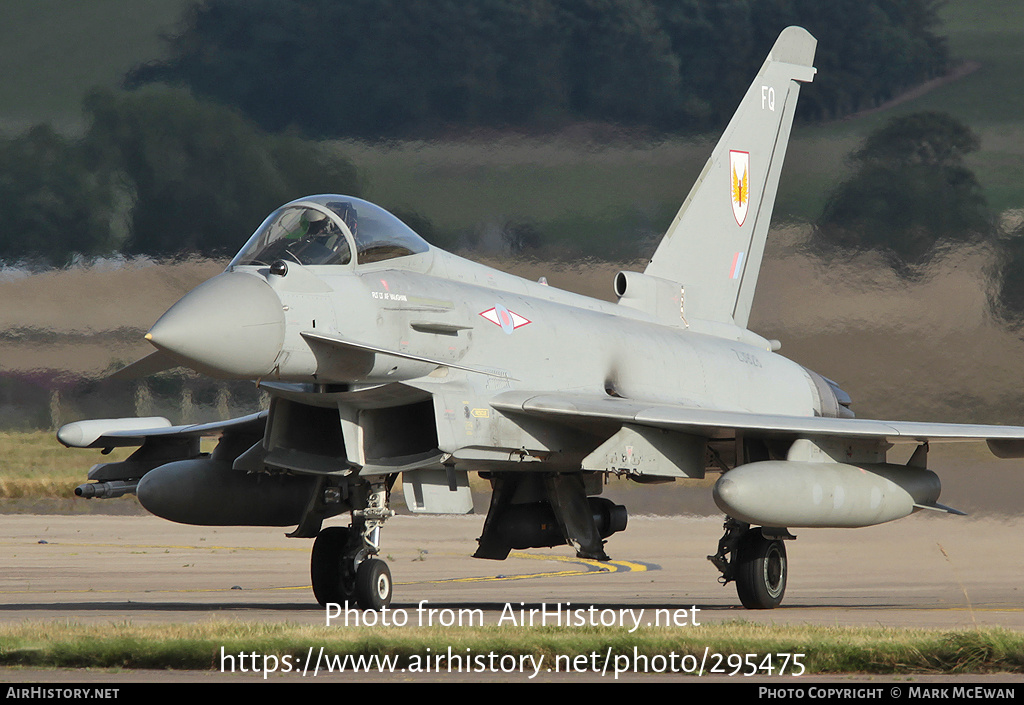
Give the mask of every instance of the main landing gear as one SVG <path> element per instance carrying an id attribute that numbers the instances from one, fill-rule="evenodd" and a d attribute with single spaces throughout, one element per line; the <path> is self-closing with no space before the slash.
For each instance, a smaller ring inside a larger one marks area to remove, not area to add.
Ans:
<path id="1" fill-rule="evenodd" d="M 719 542 L 718 553 L 707 558 L 723 573 L 718 580 L 724 585 L 734 581 L 742 604 L 749 609 L 771 609 L 781 604 L 787 584 L 788 566 L 784 541 L 796 538 L 785 529 L 765 527 L 753 527 L 728 516 L 724 525 L 725 533 Z"/>
<path id="2" fill-rule="evenodd" d="M 389 568 L 384 560 L 378 558 L 380 530 L 385 520 L 395 513 L 387 507 L 387 486 L 383 483 L 376 483 L 371 486 L 366 509 L 352 511 L 352 525 L 348 527 L 329 527 L 320 531 L 315 540 L 311 557 L 311 578 L 314 595 L 320 605 L 353 603 L 366 610 L 380 610 L 390 605 L 393 592 L 393 585 Z"/>

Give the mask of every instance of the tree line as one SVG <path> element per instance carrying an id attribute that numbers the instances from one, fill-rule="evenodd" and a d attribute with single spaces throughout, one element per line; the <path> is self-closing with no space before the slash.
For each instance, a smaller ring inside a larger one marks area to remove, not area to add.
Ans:
<path id="1" fill-rule="evenodd" d="M 853 252 L 876 252 L 900 277 L 910 280 L 926 276 L 933 260 L 958 246 L 984 244 L 993 254 L 993 263 L 986 275 L 991 312 L 1003 323 L 1024 332 L 1024 222 L 1011 227 L 1001 226 L 982 192 L 981 184 L 966 163 L 967 156 L 981 148 L 980 138 L 969 127 L 944 112 L 921 112 L 893 118 L 868 135 L 862 145 L 848 156 L 852 174 L 830 192 L 823 211 L 814 224 L 810 245 L 818 256 L 844 258 Z"/>
<path id="2" fill-rule="evenodd" d="M 77 257 L 118 252 L 166 256 L 186 251 L 218 256 L 238 249 L 239 237 L 279 204 L 311 192 L 361 193 L 356 167 L 326 143 L 302 138 L 353 135 L 380 138 L 482 126 L 539 130 L 581 120 L 609 121 L 654 130 L 694 130 L 717 126 L 731 114 L 752 73 L 784 26 L 802 24 L 819 38 L 816 80 L 802 91 L 800 107 L 810 117 L 831 117 L 877 103 L 945 69 L 949 57 L 938 27 L 936 0 L 502 0 L 346 0 L 208 0 L 190 5 L 170 43 L 170 59 L 138 67 L 125 78 L 130 90 L 95 90 L 83 103 L 89 128 L 82 137 L 68 138 L 43 125 L 0 143 L 0 259 L 51 265 L 66 265 Z M 903 135 L 887 153 L 870 144 L 855 157 L 856 176 L 833 195 L 816 232 L 821 249 L 881 247 L 911 267 L 928 257 L 934 241 L 981 229 L 990 219 L 977 184 L 959 158 L 977 146 L 965 137 L 944 157 L 906 158 L 898 152 L 922 141 L 958 140 L 956 127 L 935 117 L 900 127 Z M 658 224 L 628 214 L 613 237 L 601 239 L 585 213 L 577 223 L 556 223 L 557 229 L 606 246 L 606 257 L 638 257 L 638 238 L 620 238 L 624 231 L 659 232 Z M 513 222 L 502 235 L 515 250 L 542 248 L 551 228 Z M 429 238 L 451 239 L 419 215 L 399 213 Z M 910 186 L 920 192 L 894 211 L 888 192 Z M 884 242 L 864 240 L 872 232 Z"/>
<path id="3" fill-rule="evenodd" d="M 291 135 L 269 134 L 232 109 L 196 99 L 182 90 L 134 91 L 94 90 L 83 102 L 89 126 L 82 138 L 63 137 L 47 125 L 37 125 L 22 136 L 0 141 L 0 211 L 5 215 L 0 230 L 0 258 L 7 262 L 39 266 L 64 266 L 82 257 L 119 253 L 168 257 L 187 252 L 214 256 L 231 254 L 240 247 L 239 237 L 254 230 L 265 215 L 284 202 L 312 193 L 331 191 L 358 195 L 361 189 L 356 169 L 345 157 L 320 144 Z"/>
<path id="4" fill-rule="evenodd" d="M 875 105 L 946 71 L 950 59 L 937 14 L 939 0 L 536 0 L 247 0 L 209 0 L 191 5 L 169 45 L 170 58 L 135 68 L 125 79 L 129 88 L 158 82 L 186 86 L 197 94 L 237 108 L 266 130 L 277 131 L 291 127 L 313 136 L 379 138 L 430 135 L 480 127 L 546 130 L 577 121 L 601 121 L 658 131 L 701 131 L 720 126 L 730 116 L 752 73 L 785 26 L 802 25 L 818 38 L 818 78 L 801 96 L 800 115 L 807 119 L 833 118 Z"/>

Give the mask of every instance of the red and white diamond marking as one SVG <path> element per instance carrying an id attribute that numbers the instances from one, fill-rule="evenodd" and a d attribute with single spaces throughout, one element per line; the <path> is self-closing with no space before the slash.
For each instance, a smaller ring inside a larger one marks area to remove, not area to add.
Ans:
<path id="1" fill-rule="evenodd" d="M 510 334 L 515 330 L 532 322 L 521 315 L 511 311 L 501 305 L 496 305 L 495 307 L 479 314 L 483 317 L 502 328 L 506 334 Z"/>

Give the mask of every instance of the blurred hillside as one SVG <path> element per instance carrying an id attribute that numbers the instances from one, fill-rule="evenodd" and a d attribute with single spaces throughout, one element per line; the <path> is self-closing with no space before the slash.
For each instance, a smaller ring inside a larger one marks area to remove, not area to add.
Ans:
<path id="1" fill-rule="evenodd" d="M 752 320 L 754 330 L 783 342 L 782 353 L 838 381 L 851 394 L 859 415 L 957 421 L 1024 423 L 1024 407 L 1013 382 L 1024 368 L 1024 342 L 991 318 L 986 305 L 994 254 L 983 248 L 949 251 L 914 281 L 896 277 L 879 258 L 867 254 L 828 264 L 804 252 L 805 223 L 820 213 L 828 191 L 850 172 L 846 156 L 891 116 L 936 109 L 962 120 L 980 135 L 981 148 L 967 157 L 993 210 L 1009 223 L 1024 205 L 1024 71 L 1024 5 L 1006 0 L 951 0 L 940 9 L 952 61 L 963 70 L 867 112 L 840 121 L 797 125 L 782 177 L 779 203 Z M 582 123 L 542 136 L 482 129 L 436 141 L 334 141 L 329 147 L 353 162 L 365 197 L 430 224 L 438 243 L 534 278 L 545 274 L 553 285 L 608 298 L 622 254 L 649 254 L 707 158 L 713 137 L 654 139 L 606 124 Z M 25 423 L 46 426 L 55 418 L 86 412 L 71 403 L 71 387 L 149 352 L 141 335 L 178 296 L 218 271 L 223 262 L 207 260 L 164 265 L 148 262 L 100 264 L 31 274 L 17 268 L 0 271 L 1 373 L 15 380 L 0 388 L 0 404 L 17 404 L 32 395 L 34 406 Z M 187 0 L 88 1 L 10 0 L 0 5 L 0 128 L 11 136 L 44 121 L 71 137 L 85 132 L 81 100 L 94 87 L 115 90 L 133 66 L 169 56 L 161 34 L 176 27 Z M 547 263 L 525 262 L 512 257 L 511 235 L 550 237 Z M 226 404 L 213 393 L 175 381 L 164 384 L 172 417 L 187 391 L 217 414 Z M 265 213 L 260 211 L 223 234 L 240 247 Z M 110 397 L 139 408 L 158 403 L 128 386 Z"/>
<path id="2" fill-rule="evenodd" d="M 984 274 L 992 255 L 983 249 L 960 251 L 938 259 L 928 277 L 908 283 L 868 254 L 828 267 L 802 250 L 806 229 L 792 228 L 779 231 L 766 253 L 750 327 L 764 336 L 782 341 L 782 354 L 837 381 L 853 398 L 855 411 L 863 417 L 990 423 L 1024 423 L 1024 397 L 1012 382 L 1024 369 L 1024 342 L 988 315 Z M 184 293 L 221 270 L 225 263 L 206 260 L 173 264 L 78 268 L 0 282 L 0 300 L 22 302 L 4 317 L 9 323 L 0 335 L 4 353 L 0 362 L 0 375 L 38 382 L 33 408 L 36 425 L 47 426 L 50 399 L 46 384 L 54 380 L 65 391 L 62 422 L 86 413 L 69 401 L 108 371 L 152 352 L 142 336 L 151 324 Z M 485 263 L 533 279 L 546 276 L 551 285 L 610 300 L 614 275 L 621 268 L 639 268 L 638 263 L 619 264 L 604 262 L 550 263 L 486 257 Z M 180 418 L 183 381 L 168 380 L 155 385 L 146 400 L 174 419 Z M 122 381 L 103 388 L 121 405 L 131 407 L 137 385 Z M 237 385 L 238 404 L 257 402 L 250 385 Z M 206 416 L 216 416 L 215 391 L 188 392 L 208 395 Z"/>

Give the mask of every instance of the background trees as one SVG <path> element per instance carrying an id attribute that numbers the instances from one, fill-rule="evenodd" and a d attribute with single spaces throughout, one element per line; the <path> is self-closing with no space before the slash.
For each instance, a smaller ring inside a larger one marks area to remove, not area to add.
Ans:
<path id="1" fill-rule="evenodd" d="M 361 189 L 355 167 L 332 147 L 293 136 L 267 134 L 229 108 L 198 101 L 183 91 L 154 90 L 135 92 L 94 91 L 84 102 L 90 126 L 83 138 L 65 138 L 42 124 L 21 137 L 0 142 L 0 211 L 5 215 L 0 230 L 0 259 L 49 266 L 67 265 L 76 257 L 121 253 L 171 256 L 190 251 L 209 256 L 233 253 L 266 215 L 282 203 L 304 195 L 327 191 L 358 195 Z"/>
<path id="2" fill-rule="evenodd" d="M 938 31 L 935 0 L 529 0 L 346 0 L 208 0 L 190 5 L 178 32 L 169 41 L 170 59 L 137 67 L 125 80 L 131 91 L 96 91 L 84 101 L 89 130 L 80 138 L 64 137 L 45 127 L 0 143 L 0 203 L 12 214 L 0 228 L 0 258 L 62 265 L 77 256 L 110 253 L 170 255 L 187 250 L 216 255 L 238 248 L 240 236 L 279 203 L 312 191 L 360 192 L 356 169 L 333 147 L 307 138 L 453 136 L 481 127 L 539 133 L 587 120 L 618 125 L 651 135 L 716 129 L 731 113 L 754 68 L 785 25 L 802 24 L 819 38 L 819 77 L 803 91 L 800 110 L 808 117 L 830 117 L 872 105 L 946 69 L 947 51 Z M 569 224 L 557 219 L 504 228 L 506 243 L 515 251 L 564 233 L 557 246 L 576 254 L 585 239 L 588 254 L 635 257 L 646 234 L 660 232 L 662 203 L 621 203 L 616 211 L 623 224 L 611 223 L 599 237 L 587 212 Z M 511 223 L 522 220 L 521 213 L 497 214 Z M 441 239 L 456 236 L 439 227 Z M 851 221 L 840 212 L 835 222 Z"/>
<path id="3" fill-rule="evenodd" d="M 183 251 L 207 254 L 230 254 L 239 248 L 239 234 L 253 231 L 264 217 L 282 203 L 311 193 L 338 192 L 357 195 L 360 189 L 354 166 L 323 146 L 291 136 L 268 135 L 228 108 L 197 101 L 182 91 L 118 93 L 107 91 L 92 93 L 85 102 L 91 125 L 83 144 L 131 195 L 130 232 L 123 250 L 133 254 L 172 255 Z"/>
<path id="4" fill-rule="evenodd" d="M 979 139 L 969 128 L 945 113 L 925 112 L 895 118 L 868 136 L 863 146 L 850 157 L 854 173 L 833 191 L 816 226 L 813 243 L 824 250 L 879 250 L 897 271 L 908 274 L 927 262 L 942 245 L 972 240 L 993 233 L 993 220 L 974 174 L 964 163 L 964 157 L 980 147 Z"/>
<path id="5" fill-rule="evenodd" d="M 818 37 L 820 78 L 806 92 L 800 113 L 811 118 L 834 117 L 874 105 L 946 70 L 949 56 L 943 39 L 938 35 L 937 0 L 635 0 L 347 0 L 209 0 L 190 8 L 180 32 L 170 39 L 171 59 L 139 67 L 127 76 L 128 87 L 157 82 L 185 85 L 198 94 L 238 108 L 268 131 L 294 126 L 310 135 L 380 137 L 419 135 L 484 126 L 536 130 L 581 120 L 612 122 L 654 130 L 693 131 L 717 126 L 731 115 L 738 94 L 748 85 L 751 66 L 760 61 L 785 25 L 801 24 Z"/>
<path id="6" fill-rule="evenodd" d="M 0 255 L 9 261 L 46 266 L 68 265 L 77 254 L 87 255 L 104 254 L 117 249 L 126 233 L 115 224 L 115 193 L 107 173 L 100 169 L 78 142 L 64 138 L 45 125 L 38 125 L 23 136 L 0 142 L 0 213 L 4 214 L 0 228 Z"/>

